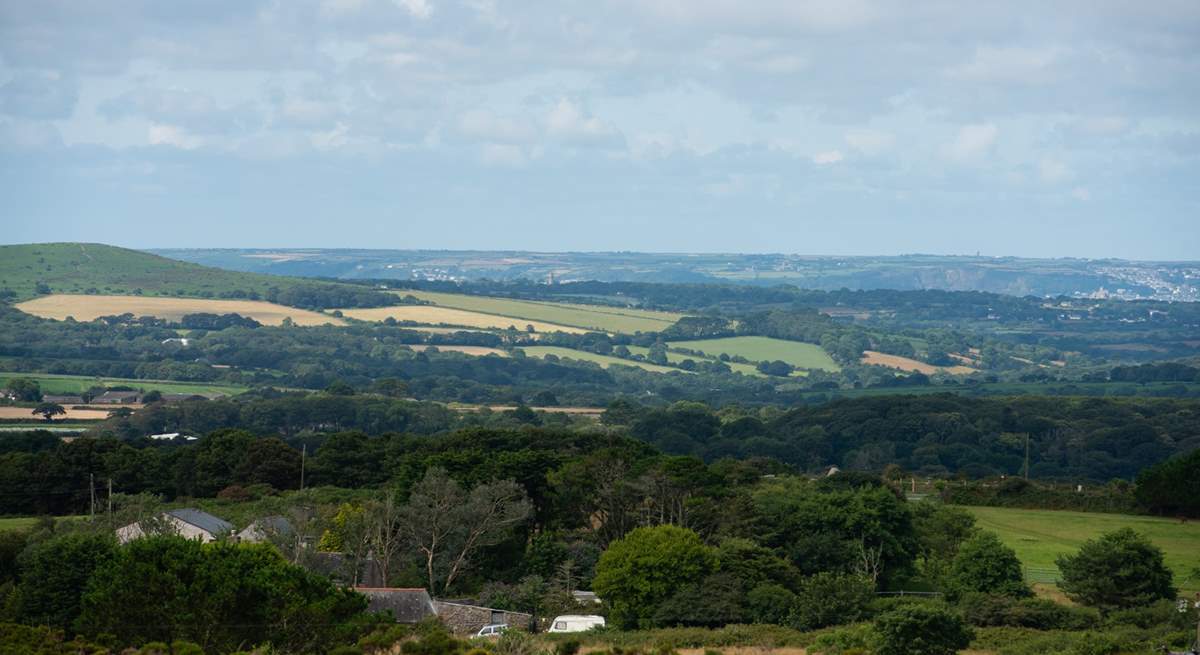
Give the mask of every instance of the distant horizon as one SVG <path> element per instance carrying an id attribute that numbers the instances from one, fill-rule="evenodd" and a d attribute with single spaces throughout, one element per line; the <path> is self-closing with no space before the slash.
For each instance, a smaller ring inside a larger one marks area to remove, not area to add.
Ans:
<path id="1" fill-rule="evenodd" d="M 1029 260 L 1117 261 L 1147 263 L 1200 264 L 1200 259 L 1152 259 L 1117 256 L 1091 256 L 1069 255 L 1045 256 L 1010 254 L 995 255 L 958 253 L 908 252 L 893 254 L 869 253 L 816 253 L 808 252 L 709 250 L 687 250 L 573 249 L 485 248 L 411 247 L 317 246 L 165 246 L 137 246 L 111 242 L 79 240 L 47 240 L 18 242 L 0 241 L 0 245 L 13 246 L 73 243 L 102 245 L 153 253 L 159 251 L 339 251 L 481 253 L 522 253 L 547 255 L 568 254 L 696 255 L 771 256 L 825 259 L 850 258 L 886 258 L 927 257 L 990 260 L 1006 259 Z"/>

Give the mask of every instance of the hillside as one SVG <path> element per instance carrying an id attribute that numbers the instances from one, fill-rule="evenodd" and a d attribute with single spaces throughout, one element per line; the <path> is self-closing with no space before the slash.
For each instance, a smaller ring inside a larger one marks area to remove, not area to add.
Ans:
<path id="1" fill-rule="evenodd" d="M 296 307 L 319 308 L 343 306 L 378 306 L 394 302 L 394 297 L 359 286 L 224 270 L 175 260 L 144 252 L 100 244 L 70 243 L 0 245 L 0 293 L 13 302 L 53 293 L 133 295 L 265 300 Z"/>

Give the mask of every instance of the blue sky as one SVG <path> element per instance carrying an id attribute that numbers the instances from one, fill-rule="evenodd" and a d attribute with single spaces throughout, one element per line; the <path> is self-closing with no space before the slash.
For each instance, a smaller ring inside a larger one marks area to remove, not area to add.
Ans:
<path id="1" fill-rule="evenodd" d="M 86 240 L 138 247 L 336 247 L 775 252 L 818 254 L 924 253 L 1200 259 L 1200 2 L 1188 1 L 880 2 L 873 0 L 637 1 L 363 0 L 57 1 L 0 0 L 0 218 L 3 242 Z"/>

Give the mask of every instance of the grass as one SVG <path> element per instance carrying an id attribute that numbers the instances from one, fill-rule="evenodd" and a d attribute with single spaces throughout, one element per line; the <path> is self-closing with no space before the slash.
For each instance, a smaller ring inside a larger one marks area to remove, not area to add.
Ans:
<path id="1" fill-rule="evenodd" d="M 582 333 L 587 330 L 575 327 L 451 308 L 425 305 L 398 305 L 398 306 L 363 309 L 342 309 L 344 316 L 365 321 L 382 321 L 390 317 L 398 321 L 410 321 L 421 324 L 462 326 L 467 328 L 504 329 L 511 327 L 524 331 L 527 325 L 532 325 L 537 332 L 560 332 Z"/>
<path id="2" fill-rule="evenodd" d="M 1188 579 L 1192 571 L 1200 568 L 1200 522 L 1181 523 L 1177 520 L 1146 516 L 990 507 L 963 507 L 977 517 L 977 526 L 995 533 L 1013 549 L 1026 567 L 1037 569 L 1056 569 L 1055 559 L 1060 555 L 1074 553 L 1085 541 L 1121 528 L 1130 527 L 1144 534 L 1163 550 L 1165 562 L 1174 573 L 1176 585 L 1187 590 L 1200 589 L 1200 581 Z"/>
<path id="3" fill-rule="evenodd" d="M 43 393 L 56 394 L 76 394 L 84 392 L 93 386 L 125 386 L 146 391 L 157 390 L 166 393 L 174 393 L 212 395 L 216 394 L 235 395 L 247 389 L 237 385 L 133 379 L 33 373 L 0 372 L 0 386 L 6 385 L 11 378 L 27 378 L 38 382 Z"/>
<path id="4" fill-rule="evenodd" d="M 669 327 L 682 318 L 682 314 L 625 308 L 553 302 L 543 302 L 460 294 L 455 294 L 410 290 L 395 291 L 400 295 L 411 295 L 439 306 L 527 320 L 535 320 L 588 330 L 623 333 L 646 332 L 659 332 Z"/>
<path id="5" fill-rule="evenodd" d="M 527 346 L 522 348 L 527 356 L 543 358 L 547 355 L 554 355 L 560 358 L 592 362 L 596 363 L 605 368 L 614 365 L 635 367 L 652 372 L 663 373 L 678 372 L 688 374 L 680 369 L 642 362 L 633 361 L 611 356 L 601 355 L 584 351 L 552 346 Z"/>
<path id="6" fill-rule="evenodd" d="M 55 293 L 138 294 L 156 296 L 215 297 L 237 292 L 265 297 L 270 289 L 284 290 L 295 287 L 351 287 L 343 284 L 254 273 L 229 271 L 171 259 L 148 253 L 101 244 L 81 243 L 45 243 L 0 246 L 0 288 L 15 291 L 17 301 L 43 295 L 35 289 L 39 283 L 47 284 Z"/>
<path id="7" fill-rule="evenodd" d="M 136 316 L 152 316 L 177 321 L 187 314 L 202 313 L 223 314 L 234 313 L 251 318 L 265 325 L 279 325 L 289 316 L 296 325 L 345 324 L 340 319 L 317 312 L 262 301 L 136 296 L 54 294 L 33 299 L 14 305 L 17 309 L 44 318 L 59 320 L 72 317 L 79 321 L 91 321 L 101 316 L 130 313 Z"/>
<path id="8" fill-rule="evenodd" d="M 733 372 L 741 373 L 745 375 L 757 377 L 766 377 L 766 375 L 758 371 L 754 365 L 731 362 L 726 362 Z M 672 364 L 677 364 L 687 359 L 698 360 L 716 361 L 716 357 L 700 357 L 667 351 L 667 360 Z M 638 346 L 627 346 L 631 353 L 647 356 L 650 348 Z"/>
<path id="9" fill-rule="evenodd" d="M 675 348 L 683 348 L 699 351 L 714 357 L 724 354 L 743 357 L 753 362 L 780 360 L 802 369 L 818 369 L 838 372 L 840 368 L 826 352 L 818 345 L 759 336 L 740 336 L 727 338 L 671 342 L 669 346 Z"/>

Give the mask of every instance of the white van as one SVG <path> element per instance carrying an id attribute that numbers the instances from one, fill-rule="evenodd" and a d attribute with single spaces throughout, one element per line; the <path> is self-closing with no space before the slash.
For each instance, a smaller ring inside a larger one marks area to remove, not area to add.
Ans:
<path id="1" fill-rule="evenodd" d="M 597 615 L 562 615 L 555 618 L 551 624 L 548 632 L 553 633 L 568 633 L 583 632 L 595 628 L 600 628 L 606 625 L 605 618 Z"/>

